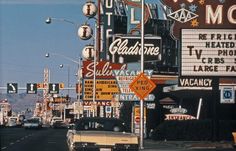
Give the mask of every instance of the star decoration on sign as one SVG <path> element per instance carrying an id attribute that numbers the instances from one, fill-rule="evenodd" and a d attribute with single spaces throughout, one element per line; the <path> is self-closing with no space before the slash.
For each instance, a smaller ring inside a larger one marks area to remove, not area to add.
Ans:
<path id="1" fill-rule="evenodd" d="M 219 0 L 220 3 L 225 3 L 225 0 Z"/>
<path id="2" fill-rule="evenodd" d="M 206 17 L 207 14 L 212 16 L 213 15 L 214 17 L 214 14 L 209 14 L 208 9 L 207 10 L 205 6 L 212 7 L 214 13 L 218 12 L 216 11 L 218 5 L 224 5 L 224 11 L 230 10 L 230 6 L 231 7 L 235 6 L 235 2 L 236 0 L 190 0 L 192 1 L 186 0 L 162 0 L 163 4 L 167 6 L 167 8 L 171 8 L 171 13 L 165 12 L 169 15 L 167 15 L 168 19 L 173 20 L 173 25 L 170 29 L 171 34 L 174 38 L 179 39 L 181 38 L 180 31 L 181 29 L 188 28 L 203 28 L 207 29 L 209 28 L 213 29 L 218 28 L 234 28 L 235 24 L 233 24 L 227 19 L 228 15 L 228 13 L 226 12 L 222 12 L 221 17 L 225 19 L 223 24 L 219 24 L 211 22 L 210 24 L 206 23 L 207 15 Z"/>
<path id="3" fill-rule="evenodd" d="M 189 10 L 192 12 L 196 12 L 197 8 L 198 7 L 194 4 L 192 4 L 189 6 Z"/>
<path id="4" fill-rule="evenodd" d="M 195 0 L 185 0 L 189 2 L 190 2 L 190 3 L 194 1 Z M 174 2 L 178 2 L 178 0 L 173 0 Z"/>
<path id="5" fill-rule="evenodd" d="M 181 8 L 185 8 L 186 6 L 186 4 L 185 3 L 181 3 L 180 6 Z"/>
<path id="6" fill-rule="evenodd" d="M 191 22 L 191 26 L 194 27 L 200 26 L 199 25 L 199 21 L 198 23 L 197 19 L 193 19 Z"/>
<path id="7" fill-rule="evenodd" d="M 199 0 L 199 4 L 204 5 L 205 1 L 206 0 Z"/>

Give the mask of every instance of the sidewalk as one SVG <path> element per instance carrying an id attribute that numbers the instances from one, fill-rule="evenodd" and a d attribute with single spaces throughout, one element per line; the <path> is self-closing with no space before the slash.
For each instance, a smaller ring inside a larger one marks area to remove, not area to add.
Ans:
<path id="1" fill-rule="evenodd" d="M 229 141 L 214 142 L 208 141 L 156 141 L 150 140 L 146 139 L 148 140 L 144 140 L 144 146 L 145 150 L 154 149 L 189 149 L 205 149 L 203 148 L 212 149 L 218 149 L 216 148 L 225 149 L 233 149 L 233 142 Z"/>

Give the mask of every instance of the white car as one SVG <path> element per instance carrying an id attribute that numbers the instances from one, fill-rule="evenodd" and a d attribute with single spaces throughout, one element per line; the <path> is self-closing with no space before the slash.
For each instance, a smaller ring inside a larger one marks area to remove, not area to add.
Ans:
<path id="1" fill-rule="evenodd" d="M 16 127 L 17 125 L 17 117 L 10 117 L 8 122 L 7 125 L 9 127 Z"/>
<path id="2" fill-rule="evenodd" d="M 51 128 L 55 122 L 56 121 L 63 121 L 61 117 L 53 117 L 51 120 L 50 124 Z"/>
<path id="3" fill-rule="evenodd" d="M 82 118 L 75 122 L 74 128 L 67 131 L 67 143 L 70 151 L 90 150 L 111 151 L 128 151 L 126 150 L 138 151 L 139 149 L 139 144 L 138 140 L 139 140 L 138 136 L 132 133 L 126 131 L 125 125 L 124 125 L 123 121 L 113 118 L 90 117 L 86 118 Z"/>
<path id="4" fill-rule="evenodd" d="M 35 118 L 31 118 L 31 119 L 26 120 L 23 125 L 24 128 L 27 129 L 35 129 L 42 128 L 42 125 L 39 119 Z"/>

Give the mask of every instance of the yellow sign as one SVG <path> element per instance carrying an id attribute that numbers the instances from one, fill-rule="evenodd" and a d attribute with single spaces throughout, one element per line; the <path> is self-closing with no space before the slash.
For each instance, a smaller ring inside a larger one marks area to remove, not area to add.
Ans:
<path id="1" fill-rule="evenodd" d="M 37 83 L 37 87 L 38 89 L 42 89 L 47 88 L 47 85 L 43 83 Z M 60 83 L 59 86 L 60 89 L 63 89 L 64 87 L 64 83 Z"/>
<path id="2" fill-rule="evenodd" d="M 132 91 L 142 100 L 156 87 L 155 83 L 150 80 L 144 73 L 140 73 L 133 81 L 129 86 Z"/>
<path id="3" fill-rule="evenodd" d="M 44 88 L 44 84 L 42 83 L 37 83 L 37 88 L 39 89 L 43 89 Z"/>
<path id="4" fill-rule="evenodd" d="M 59 83 L 59 88 L 62 89 L 64 88 L 64 83 Z"/>
<path id="5" fill-rule="evenodd" d="M 114 94 L 118 94 L 119 93 L 119 89 L 116 80 L 105 80 L 100 79 L 96 80 L 96 100 L 112 100 Z M 83 100 L 93 100 L 93 80 L 91 79 L 84 79 L 83 96 Z"/>

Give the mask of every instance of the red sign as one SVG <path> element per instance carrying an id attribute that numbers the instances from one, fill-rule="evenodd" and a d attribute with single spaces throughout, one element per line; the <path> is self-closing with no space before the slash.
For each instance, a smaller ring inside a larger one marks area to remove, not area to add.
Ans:
<path id="1" fill-rule="evenodd" d="M 164 4 L 168 6 L 172 11 L 172 12 L 167 15 L 169 19 L 171 19 L 176 22 L 174 22 L 173 31 L 173 35 L 177 38 L 179 38 L 180 29 L 189 28 L 195 29 L 200 28 L 212 28 L 216 29 L 217 28 L 226 29 L 231 28 L 235 28 L 236 22 L 236 9 L 235 0 L 163 0 Z"/>
<path id="2" fill-rule="evenodd" d="M 140 73 L 133 81 L 129 86 L 132 91 L 134 91 L 135 94 L 142 100 L 156 87 L 155 83 L 150 80 L 144 73 Z"/>
<path id="3" fill-rule="evenodd" d="M 96 67 L 96 78 L 101 79 L 110 79 L 115 78 L 113 74 L 112 70 L 124 70 L 128 67 L 127 66 L 126 64 L 112 63 L 111 63 L 107 61 L 99 61 L 101 62 L 97 62 Z M 94 62 L 92 61 L 83 61 L 83 78 L 92 79 L 94 76 Z"/>
<path id="4" fill-rule="evenodd" d="M 140 116 L 136 116 L 138 117 L 135 117 L 135 121 L 136 123 L 140 123 Z"/>

